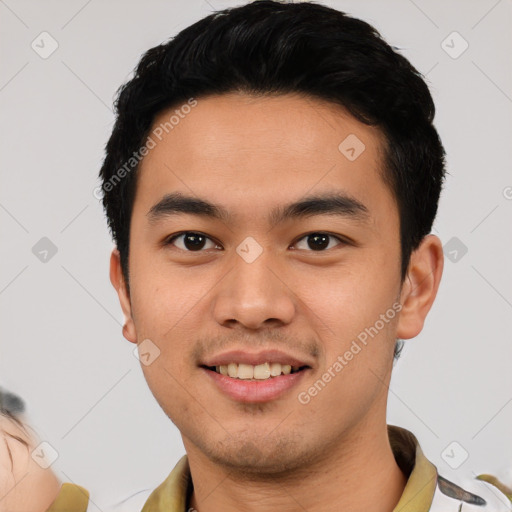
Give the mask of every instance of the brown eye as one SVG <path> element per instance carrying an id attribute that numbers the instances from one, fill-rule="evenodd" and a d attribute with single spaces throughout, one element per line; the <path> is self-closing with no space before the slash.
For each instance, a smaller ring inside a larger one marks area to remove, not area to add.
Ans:
<path id="1" fill-rule="evenodd" d="M 297 247 L 303 250 L 303 249 L 315 251 L 323 251 L 332 248 L 332 245 L 330 245 L 330 240 L 332 239 L 336 240 L 340 243 L 344 243 L 344 241 L 337 237 L 333 235 L 327 233 L 319 232 L 315 232 L 307 235 L 301 238 L 297 244 L 302 240 L 306 240 L 307 247 Z"/>
<path id="2" fill-rule="evenodd" d="M 177 234 L 173 236 L 167 240 L 166 245 L 174 245 L 180 249 L 190 252 L 199 252 L 205 248 L 212 248 L 219 247 L 210 238 L 203 234 L 198 232 L 194 232 L 190 231 Z M 205 247 L 209 244 L 207 243 L 210 242 L 210 247 Z M 175 244 L 175 240 L 177 243 Z"/>

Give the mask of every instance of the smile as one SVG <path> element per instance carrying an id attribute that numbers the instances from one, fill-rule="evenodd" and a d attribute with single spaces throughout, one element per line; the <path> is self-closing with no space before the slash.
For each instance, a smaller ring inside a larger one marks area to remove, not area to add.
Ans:
<path id="1" fill-rule="evenodd" d="M 207 368 L 210 370 L 225 376 L 242 380 L 265 380 L 277 377 L 281 375 L 288 375 L 292 373 L 295 373 L 307 367 L 294 366 L 272 362 L 264 362 L 266 363 L 256 365 L 237 363 L 231 363 L 227 365 L 223 365 Z"/>
<path id="2" fill-rule="evenodd" d="M 262 403 L 274 401 L 287 395 L 292 389 L 297 387 L 306 374 L 312 370 L 309 366 L 297 367 L 275 363 L 265 363 L 254 365 L 230 363 L 231 364 L 210 367 L 202 366 L 202 370 L 222 395 L 236 402 L 251 403 Z M 232 378 L 229 373 L 231 369 L 231 375 L 237 375 Z"/>

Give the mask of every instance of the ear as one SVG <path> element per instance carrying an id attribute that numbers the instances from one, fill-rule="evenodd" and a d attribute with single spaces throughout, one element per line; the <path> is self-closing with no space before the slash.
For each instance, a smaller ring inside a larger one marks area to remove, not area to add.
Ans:
<path id="1" fill-rule="evenodd" d="M 426 235 L 420 245 L 412 254 L 400 296 L 402 307 L 397 328 L 397 337 L 404 339 L 409 339 L 418 335 L 423 328 L 425 319 L 435 299 L 442 276 L 444 261 L 442 243 L 436 235 Z"/>
<path id="2" fill-rule="evenodd" d="M 112 284 L 117 291 L 121 307 L 125 317 L 125 323 L 122 330 L 124 338 L 133 343 L 137 343 L 137 339 L 135 327 L 132 315 L 130 299 L 126 286 L 122 271 L 119 249 L 114 248 L 111 254 L 110 261 L 110 280 Z"/>

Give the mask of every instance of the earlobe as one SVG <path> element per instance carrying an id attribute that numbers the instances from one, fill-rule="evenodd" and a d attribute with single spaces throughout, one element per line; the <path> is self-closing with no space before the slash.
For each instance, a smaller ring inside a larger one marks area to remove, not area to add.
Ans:
<path id="1" fill-rule="evenodd" d="M 135 327 L 132 314 L 130 298 L 127 291 L 125 282 L 121 267 L 120 254 L 117 248 L 113 248 L 110 259 L 110 280 L 118 295 L 119 300 L 125 319 L 125 323 L 122 330 L 123 336 L 129 341 L 133 343 L 137 343 L 137 339 Z"/>
<path id="2" fill-rule="evenodd" d="M 419 247 L 412 253 L 407 274 L 403 286 L 401 296 L 402 308 L 397 328 L 397 338 L 408 339 L 415 337 L 421 332 L 426 317 L 436 297 L 443 271 L 444 258 L 441 240 L 436 235 L 427 235 L 422 241 Z"/>

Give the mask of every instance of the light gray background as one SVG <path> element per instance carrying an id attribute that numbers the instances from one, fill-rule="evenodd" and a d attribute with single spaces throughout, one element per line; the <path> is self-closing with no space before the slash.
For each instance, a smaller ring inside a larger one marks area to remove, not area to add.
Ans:
<path id="1" fill-rule="evenodd" d="M 107 273 L 112 246 L 100 202 L 93 195 L 104 147 L 113 125 L 112 101 L 116 90 L 131 74 L 142 53 L 213 10 L 242 3 L 213 1 L 46 1 L 0 0 L 0 104 L 1 178 L 0 201 L 1 251 L 0 282 L 0 384 L 21 395 L 28 404 L 29 418 L 41 436 L 60 453 L 53 467 L 62 480 L 82 484 L 100 500 L 125 496 L 138 489 L 154 487 L 164 479 L 184 451 L 179 434 L 151 396 L 130 343 L 121 336 L 122 314 Z M 388 422 L 409 428 L 419 439 L 424 451 L 444 476 L 460 481 L 486 471 L 506 477 L 506 468 L 512 468 L 512 341 L 510 331 L 512 320 L 512 188 L 511 155 L 512 74 L 509 57 L 512 46 L 512 4 L 511 0 L 447 1 L 337 1 L 324 2 L 373 24 L 391 44 L 396 45 L 428 79 L 437 108 L 436 124 L 448 153 L 448 173 L 434 232 L 445 244 L 455 236 L 468 252 L 453 263 L 447 258 L 438 297 L 421 335 L 407 343 L 391 381 Z M 58 49 L 45 60 L 30 47 L 44 30 L 58 42 Z M 59 251 L 44 264 L 31 251 L 40 238 L 49 237 Z M 441 46 L 445 39 L 453 54 L 462 48 L 462 39 L 446 38 L 455 30 L 470 44 L 465 53 L 454 59 Z M 470 457 L 454 471 L 445 460 L 462 458 L 464 448 Z M 459 445 L 442 453 L 455 440 Z"/>

